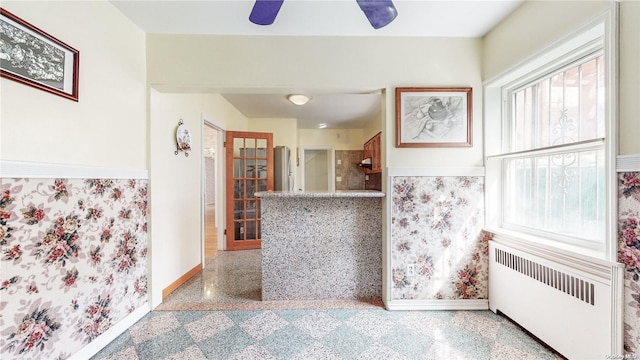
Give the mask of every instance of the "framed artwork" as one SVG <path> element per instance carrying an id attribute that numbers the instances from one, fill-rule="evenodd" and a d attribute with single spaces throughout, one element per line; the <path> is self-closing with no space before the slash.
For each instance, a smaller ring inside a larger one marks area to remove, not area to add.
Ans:
<path id="1" fill-rule="evenodd" d="M 73 100 L 78 101 L 79 52 L 66 44 L 0 7 L 0 76 Z"/>
<path id="2" fill-rule="evenodd" d="M 472 87 L 458 88 L 429 88 L 403 87 L 396 89 L 396 147 L 472 147 Z"/>

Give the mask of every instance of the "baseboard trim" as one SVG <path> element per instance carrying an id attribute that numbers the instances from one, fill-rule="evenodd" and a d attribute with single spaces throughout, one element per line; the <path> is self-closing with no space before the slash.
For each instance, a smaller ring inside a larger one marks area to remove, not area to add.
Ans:
<path id="1" fill-rule="evenodd" d="M 202 269 L 202 263 L 200 263 L 179 278 L 164 289 L 162 291 L 162 299 L 166 298 L 168 295 L 179 287 L 192 277 L 199 273 Z"/>
<path id="2" fill-rule="evenodd" d="M 386 302 L 386 306 L 388 310 L 488 310 L 489 308 L 488 300 L 484 299 L 476 300 L 463 299 L 459 300 L 391 300 Z"/>
<path id="3" fill-rule="evenodd" d="M 76 353 L 69 357 L 69 360 L 82 360 L 89 359 L 118 337 L 139 320 L 151 311 L 149 304 L 145 303 L 144 305 L 136 309 L 122 320 L 110 328 Z"/>

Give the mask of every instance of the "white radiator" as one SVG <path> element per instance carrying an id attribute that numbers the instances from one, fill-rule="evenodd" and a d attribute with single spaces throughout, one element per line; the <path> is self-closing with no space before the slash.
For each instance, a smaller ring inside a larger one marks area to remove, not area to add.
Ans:
<path id="1" fill-rule="evenodd" d="M 489 246 L 489 306 L 492 311 L 503 313 L 561 354 L 569 359 L 606 359 L 623 353 L 622 313 L 623 279 L 623 269 L 621 264 L 597 260 L 589 261 L 540 250 L 535 256 L 524 248 L 519 249 L 490 241 Z"/>

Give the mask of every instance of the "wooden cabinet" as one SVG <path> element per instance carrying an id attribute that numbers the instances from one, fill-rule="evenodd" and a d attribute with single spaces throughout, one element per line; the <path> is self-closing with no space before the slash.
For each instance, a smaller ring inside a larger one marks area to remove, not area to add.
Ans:
<path id="1" fill-rule="evenodd" d="M 381 156 L 381 132 L 379 132 L 364 144 L 364 158 L 371 158 L 371 168 L 364 168 L 365 173 L 379 173 L 382 171 Z"/>

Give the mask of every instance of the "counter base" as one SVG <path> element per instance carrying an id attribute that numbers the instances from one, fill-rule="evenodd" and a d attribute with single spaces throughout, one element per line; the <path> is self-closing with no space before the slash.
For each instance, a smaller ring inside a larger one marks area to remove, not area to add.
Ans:
<path id="1" fill-rule="evenodd" d="M 262 217 L 262 301 L 276 300 L 369 299 L 380 299 L 382 284 L 382 210 L 382 198 L 378 197 L 333 198 L 321 197 L 265 197 L 261 199 Z"/>

